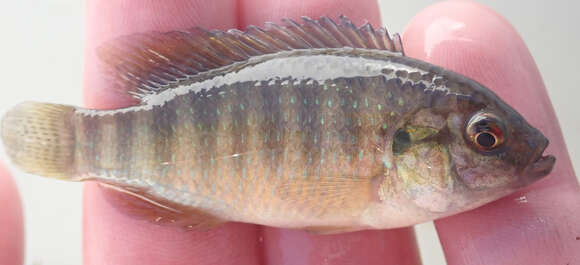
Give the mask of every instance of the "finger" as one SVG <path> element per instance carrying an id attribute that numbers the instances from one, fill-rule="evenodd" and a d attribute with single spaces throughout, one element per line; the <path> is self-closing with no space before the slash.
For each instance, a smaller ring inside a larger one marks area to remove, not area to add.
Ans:
<path id="1" fill-rule="evenodd" d="M 555 168 L 549 177 L 523 191 L 475 210 L 438 221 L 436 226 L 449 264 L 572 264 L 580 262 L 578 247 L 580 243 L 580 192 L 555 115 L 539 72 L 526 46 L 507 20 L 491 10 L 473 2 L 451 1 L 437 4 L 423 11 L 413 19 L 404 34 L 404 45 L 409 56 L 429 61 L 473 78 L 490 88 L 527 118 L 529 122 L 543 132 L 551 142 L 547 152 L 557 156 Z"/>
<path id="2" fill-rule="evenodd" d="M 264 256 L 267 264 L 396 264 L 420 264 L 413 228 L 379 231 L 367 231 L 327 236 L 319 236 L 300 231 L 271 228 L 267 228 L 263 230 L 264 240 Z M 342 14 L 347 16 L 360 26 L 366 19 L 375 26 L 381 26 L 378 6 L 376 1 L 331 1 L 327 0 L 317 1 L 273 1 L 259 0 L 257 1 L 242 1 L 240 8 L 241 26 L 254 25 L 261 25 L 266 21 L 276 22 L 283 18 L 299 19 L 301 15 L 305 15 L 315 18 L 325 15 L 335 19 Z"/>
<path id="3" fill-rule="evenodd" d="M 84 211 L 83 215 L 84 243 L 84 264 L 258 264 L 257 226 L 240 224 L 229 224 L 209 232 L 197 231 L 187 232 L 177 227 L 165 227 L 129 217 L 111 205 L 96 184 L 86 184 L 84 192 Z M 89 107 L 106 108 L 124 106 L 129 103 L 128 98 L 120 97 L 105 80 L 99 71 L 95 48 L 104 41 L 120 35 L 153 30 L 164 31 L 187 28 L 198 25 L 209 28 L 218 28 L 225 29 L 235 27 L 236 18 L 235 1 L 173 1 L 87 0 L 87 22 L 85 88 L 85 102 Z"/>
<path id="4" fill-rule="evenodd" d="M 0 165 L 0 202 L 2 202 L 2 212 L 0 215 L 0 264 L 23 264 L 24 258 L 24 236 L 23 219 L 20 198 L 15 184 L 7 169 L 2 165 Z"/>
<path id="5" fill-rule="evenodd" d="M 264 241 L 264 255 L 266 264 L 288 265 L 317 264 L 397 264 L 405 265 L 421 264 L 412 227 L 411 228 L 384 230 L 370 230 L 343 234 L 327 235 L 316 235 L 303 231 L 272 228 L 263 229 Z"/>
<path id="6" fill-rule="evenodd" d="M 377 1 L 369 0 L 360 1 L 338 0 L 334 1 L 328 0 L 304 1 L 262 0 L 246 0 L 240 2 L 240 12 L 239 25 L 243 28 L 249 25 L 262 25 L 265 21 L 278 22 L 283 18 L 299 19 L 302 16 L 308 16 L 312 18 L 317 18 L 321 16 L 328 16 L 332 18 L 336 18 L 340 15 L 347 15 L 355 24 L 360 25 L 367 21 L 371 22 L 374 26 L 380 26 L 380 15 Z"/>

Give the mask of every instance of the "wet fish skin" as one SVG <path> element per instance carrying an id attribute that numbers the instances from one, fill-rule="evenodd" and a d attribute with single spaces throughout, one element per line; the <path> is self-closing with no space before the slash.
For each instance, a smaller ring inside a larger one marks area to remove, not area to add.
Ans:
<path id="1" fill-rule="evenodd" d="M 67 179 L 94 180 L 135 195 L 171 212 L 172 218 L 185 220 L 179 224 L 199 226 L 213 226 L 226 221 L 237 221 L 284 227 L 302 228 L 327 233 L 406 226 L 471 209 L 506 195 L 548 174 L 554 163 L 554 157 L 541 155 L 549 142 L 538 130 L 530 126 L 519 114 L 486 88 L 474 81 L 450 71 L 402 55 L 400 45 L 389 38 L 385 41 L 350 41 L 353 47 L 375 42 L 378 49 L 341 47 L 277 48 L 273 45 L 238 45 L 271 35 L 241 35 L 235 32 L 218 36 L 241 47 L 236 58 L 223 52 L 196 70 L 179 61 L 172 50 L 164 49 L 152 41 L 149 56 L 159 64 L 167 59 L 174 72 L 163 72 L 139 58 L 130 60 L 142 69 L 135 70 L 122 59 L 104 56 L 114 70 L 139 95 L 140 105 L 116 110 L 89 110 L 65 106 L 26 103 L 18 106 L 4 117 L 2 129 L 3 139 L 13 161 L 28 172 Z M 39 134 L 34 123 L 43 122 L 54 128 L 57 122 L 57 141 L 50 137 L 40 139 L 45 145 L 30 140 Z M 500 145 L 483 151 L 475 140 L 491 126 Z M 483 119 L 488 125 L 475 124 L 473 134 L 468 130 L 474 117 Z M 374 35 L 363 35 L 362 28 L 353 30 L 360 36 L 385 36 L 379 31 Z M 349 32 L 348 23 L 341 23 L 339 32 Z M 156 220 L 165 215 L 153 211 L 149 218 Z M 190 70 L 191 77 L 179 74 Z"/>

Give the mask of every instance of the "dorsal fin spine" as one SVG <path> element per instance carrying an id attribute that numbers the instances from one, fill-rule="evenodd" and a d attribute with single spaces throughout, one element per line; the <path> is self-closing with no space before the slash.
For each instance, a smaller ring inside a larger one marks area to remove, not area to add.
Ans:
<path id="1" fill-rule="evenodd" d="M 274 53 L 285 50 L 319 48 L 337 48 L 346 47 L 389 50 L 387 51 L 403 53 L 400 36 L 396 34 L 391 38 L 385 28 L 374 29 L 368 22 L 357 28 L 346 16 L 340 16 L 337 23 L 326 16 L 316 20 L 302 16 L 302 25 L 290 19 L 282 19 L 282 25 L 267 22 L 264 28 L 249 26 L 245 32 L 233 29 L 225 31 L 214 30 L 210 31 L 198 27 L 183 31 L 141 33 L 121 37 L 100 47 L 98 53 L 106 67 L 106 71 L 113 80 L 112 84 L 118 86 L 119 90 L 128 92 L 140 98 L 145 95 L 163 91 L 186 79 L 206 71 L 246 60 L 250 57 Z"/>
<path id="2" fill-rule="evenodd" d="M 353 47 L 354 45 L 344 34 L 340 29 L 336 23 L 328 17 L 324 17 L 320 19 L 320 24 L 328 30 L 332 30 L 331 34 L 344 46 L 348 46 Z"/>
<path id="3" fill-rule="evenodd" d="M 289 19 L 285 19 L 281 20 L 287 25 L 288 30 L 290 30 L 303 40 L 307 44 L 306 48 L 319 48 L 323 46 L 323 44 L 319 41 L 315 40 L 309 36 L 299 24 L 293 20 Z"/>

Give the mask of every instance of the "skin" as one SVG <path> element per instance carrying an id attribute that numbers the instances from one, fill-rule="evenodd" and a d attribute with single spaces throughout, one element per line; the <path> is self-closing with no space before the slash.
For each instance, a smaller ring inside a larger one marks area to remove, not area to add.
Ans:
<path id="1" fill-rule="evenodd" d="M 0 163 L 0 202 L 2 202 L 2 214 L 0 214 L 0 238 L 3 238 L 0 241 L 0 264 L 22 264 L 24 261 L 24 236 L 23 219 L 20 196 L 19 195 L 14 182 L 5 166 Z"/>
<path id="2" fill-rule="evenodd" d="M 487 8 L 471 2 L 450 1 L 431 6 L 413 18 L 403 36 L 406 55 L 437 64 L 475 79 L 491 89 L 526 117 L 529 122 L 541 130 L 551 142 L 547 152 L 556 156 L 558 160 L 551 176 L 522 191 L 472 211 L 435 221 L 448 264 L 575 264 L 580 262 L 579 246 L 580 226 L 580 190 L 570 162 L 556 118 L 538 70 L 524 43 L 506 20 Z M 160 226 L 129 218 L 110 205 L 97 185 L 86 184 L 84 196 L 84 264 L 367 264 L 419 264 L 418 252 L 412 228 L 381 231 L 366 231 L 329 236 L 317 236 L 303 232 L 235 223 L 207 232 L 183 232 L 180 228 Z M 234 1 L 142 1 L 124 0 L 104 1 L 88 0 L 86 4 L 87 20 L 85 98 L 86 106 L 104 108 L 126 106 L 130 101 L 109 88 L 97 66 L 94 48 L 103 41 L 117 36 L 139 31 L 176 29 L 197 25 L 209 28 L 225 29 L 253 24 L 260 25 L 265 21 L 278 21 L 282 17 L 297 18 L 301 15 L 317 16 L 345 14 L 359 25 L 364 17 L 376 26 L 380 24 L 377 4 L 372 1 L 304 1 L 297 5 L 289 1 L 238 1 L 237 7 Z M 6 208 L 0 218 L 0 238 L 11 238 L 8 250 L 0 243 L 0 264 L 17 264 L 22 262 L 22 228 L 20 202 L 7 172 L 0 169 L 0 198 Z M 527 203 L 516 202 L 519 196 L 526 196 Z"/>

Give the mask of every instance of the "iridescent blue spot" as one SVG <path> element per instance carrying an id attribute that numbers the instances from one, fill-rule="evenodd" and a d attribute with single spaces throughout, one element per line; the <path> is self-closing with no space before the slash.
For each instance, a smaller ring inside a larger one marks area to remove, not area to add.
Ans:
<path id="1" fill-rule="evenodd" d="M 320 178 L 320 165 L 319 165 L 316 170 L 316 173 L 314 177 L 315 180 L 319 180 Z"/>
<path id="2" fill-rule="evenodd" d="M 290 103 L 293 104 L 295 103 L 295 99 L 294 96 L 291 96 L 290 99 Z"/>
<path id="3" fill-rule="evenodd" d="M 384 159 L 382 161 L 384 166 L 388 169 L 392 168 L 391 167 L 391 166 L 390 162 Z"/>
<path id="4" fill-rule="evenodd" d="M 353 108 L 356 109 L 357 109 L 358 105 L 358 103 L 356 99 L 353 103 Z"/>
<path id="5" fill-rule="evenodd" d="M 277 179 L 281 179 L 282 172 L 282 168 L 281 165 L 278 165 L 277 168 Z"/>
<path id="6" fill-rule="evenodd" d="M 161 173 L 163 179 L 167 178 L 166 177 L 166 175 L 168 167 L 166 166 L 162 168 L 162 172 Z"/>
<path id="7" fill-rule="evenodd" d="M 359 160 L 362 160 L 364 155 L 364 150 L 361 149 L 359 152 Z"/>
<path id="8" fill-rule="evenodd" d="M 368 97 L 365 97 L 365 106 L 368 107 L 369 107 Z"/>
<path id="9" fill-rule="evenodd" d="M 332 107 L 332 103 L 333 105 L 332 100 L 328 100 L 327 105 L 329 106 L 327 107 Z"/>

